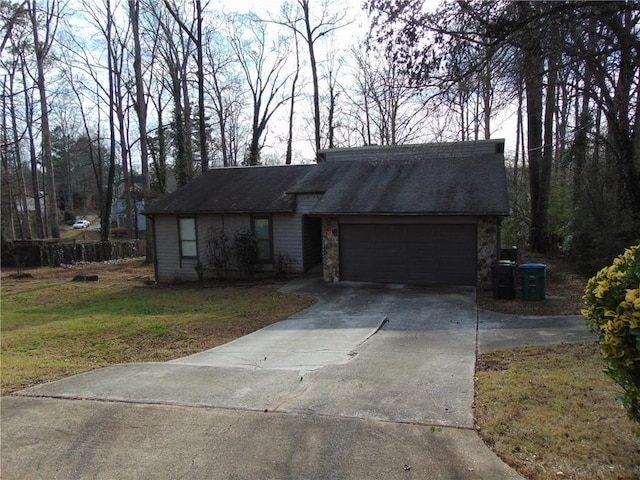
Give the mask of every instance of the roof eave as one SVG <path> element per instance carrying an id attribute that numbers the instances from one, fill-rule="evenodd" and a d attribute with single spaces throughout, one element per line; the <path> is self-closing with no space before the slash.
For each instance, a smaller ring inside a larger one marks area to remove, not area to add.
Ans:
<path id="1" fill-rule="evenodd" d="M 382 212 L 360 211 L 349 212 L 321 211 L 311 211 L 310 215 L 335 216 L 404 216 L 408 217 L 425 216 L 458 216 L 500 216 L 504 217 L 509 216 L 509 213 L 501 212 Z"/>
<path id="2" fill-rule="evenodd" d="M 295 209 L 257 209 L 255 210 L 204 210 L 200 211 L 192 210 L 176 210 L 148 211 L 141 212 L 144 216 L 159 215 L 201 215 L 232 214 L 262 214 L 285 213 L 295 213 Z"/>

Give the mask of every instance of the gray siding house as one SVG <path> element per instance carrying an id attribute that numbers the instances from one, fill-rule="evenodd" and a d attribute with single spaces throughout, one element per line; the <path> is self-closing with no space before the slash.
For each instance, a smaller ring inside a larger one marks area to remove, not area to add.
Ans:
<path id="1" fill-rule="evenodd" d="M 290 272 L 303 272 L 321 263 L 324 281 L 331 282 L 346 280 L 388 283 L 477 285 L 483 287 L 490 285 L 490 264 L 497 259 L 500 246 L 499 230 L 501 219 L 509 214 L 504 161 L 504 139 L 469 142 L 334 149 L 320 151 L 322 162 L 311 165 L 225 168 L 210 170 L 185 186 L 150 206 L 144 213 L 152 220 L 155 250 L 156 276 L 158 281 L 197 279 L 196 265 L 207 263 L 211 232 L 223 232 L 231 239 L 238 230 L 247 229 L 254 231 L 259 242 L 262 272 L 272 271 L 284 261 Z"/>

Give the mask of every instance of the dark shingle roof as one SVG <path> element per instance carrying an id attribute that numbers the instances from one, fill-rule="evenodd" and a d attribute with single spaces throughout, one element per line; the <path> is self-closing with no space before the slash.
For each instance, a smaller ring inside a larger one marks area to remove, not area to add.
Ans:
<path id="1" fill-rule="evenodd" d="M 500 154 L 504 152 L 505 139 L 484 140 L 457 142 L 448 142 L 393 145 L 372 145 L 360 147 L 336 148 L 320 150 L 319 154 L 328 161 L 359 160 L 421 160 L 427 158 L 443 158 L 477 157 L 494 154 Z"/>
<path id="2" fill-rule="evenodd" d="M 344 159 L 329 161 L 332 156 L 344 156 L 347 152 L 324 152 L 328 160 L 320 164 L 287 166 L 224 168 L 210 170 L 182 188 L 158 201 L 145 210 L 147 214 L 170 213 L 234 213 L 293 212 L 295 208 L 295 194 L 316 193 L 323 194 L 311 213 L 321 215 L 508 215 L 508 198 L 503 154 L 495 149 L 492 141 L 475 144 L 473 151 L 462 151 L 470 147 L 463 143 L 452 146 L 457 152 L 417 146 L 404 148 L 409 154 L 389 155 L 388 149 L 381 147 L 374 149 L 355 149 L 358 156 L 365 150 L 375 159 Z M 418 151 L 431 154 L 415 158 Z M 477 148 L 478 144 L 486 148 L 481 153 Z"/>
<path id="3" fill-rule="evenodd" d="M 304 177 L 291 191 L 297 193 L 325 193 L 311 213 L 348 215 L 363 214 L 389 214 L 412 215 L 429 214 L 458 215 L 508 215 L 508 200 L 503 156 L 498 154 L 473 157 L 413 160 L 367 161 L 363 160 L 324 162 Z"/>
<path id="4" fill-rule="evenodd" d="M 145 214 L 175 213 L 247 213 L 270 212 L 293 212 L 295 208 L 295 197 L 286 193 L 294 184 L 312 169 L 313 165 L 219 168 L 209 170 L 185 186 L 155 202 L 145 209 Z"/>

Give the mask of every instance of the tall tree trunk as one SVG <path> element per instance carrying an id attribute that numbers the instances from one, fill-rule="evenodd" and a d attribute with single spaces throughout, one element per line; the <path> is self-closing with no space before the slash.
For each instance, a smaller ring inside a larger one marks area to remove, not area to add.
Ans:
<path id="1" fill-rule="evenodd" d="M 518 186 L 518 174 L 519 150 L 521 147 L 521 138 L 523 127 L 522 111 L 523 97 L 523 92 L 521 84 L 523 82 L 519 81 L 517 91 L 518 101 L 516 114 L 517 118 L 516 123 L 516 139 L 514 160 L 513 181 L 513 193 L 517 192 Z"/>
<path id="2" fill-rule="evenodd" d="M 300 4 L 303 10 L 306 33 L 306 39 L 309 51 L 310 65 L 312 74 L 314 118 L 314 134 L 316 161 L 321 161 L 319 151 L 321 148 L 321 125 L 320 112 L 319 89 L 319 85 L 313 33 L 311 29 L 311 24 L 309 0 L 301 0 Z"/>
<path id="3" fill-rule="evenodd" d="M 335 148 L 335 128 L 334 121 L 336 105 L 337 94 L 335 92 L 335 78 L 334 80 L 331 70 L 329 73 L 329 103 L 327 119 L 328 148 Z"/>
<path id="4" fill-rule="evenodd" d="M 582 87 L 581 106 L 576 105 L 580 96 L 576 94 L 576 104 L 575 113 L 578 118 L 576 122 L 577 130 L 573 144 L 573 172 L 572 179 L 574 203 L 577 205 L 581 196 L 582 197 L 584 169 L 587 163 L 587 153 L 588 139 L 587 134 L 590 123 L 590 98 L 592 87 L 592 72 L 589 62 L 585 62 L 584 78 Z M 594 34 L 588 33 L 587 43 L 592 50 L 594 42 Z M 592 19 L 589 31 L 593 33 L 593 26 L 595 22 Z"/>
<path id="5" fill-rule="evenodd" d="M 149 159 L 147 137 L 147 112 L 144 86 L 142 70 L 142 62 L 141 47 L 139 27 L 139 0 L 129 0 L 129 10 L 133 33 L 134 43 L 134 68 L 136 83 L 136 100 L 135 104 L 138 120 L 140 140 L 141 163 L 144 205 L 147 206 L 151 204 L 151 196 L 149 172 Z M 149 262 L 153 261 L 153 240 L 152 235 L 146 235 L 146 261 Z M 147 225 L 146 232 L 150 233 L 149 225 Z M 148 216 L 147 223 L 151 221 Z M 201 17 L 199 25 L 201 28 Z M 201 2 L 198 0 L 198 6 Z"/>
<path id="6" fill-rule="evenodd" d="M 157 138 L 158 144 L 157 159 L 153 158 L 154 165 L 154 169 L 156 173 L 156 180 L 158 188 L 158 193 L 162 195 L 167 192 L 167 152 L 165 128 L 164 125 L 163 120 L 162 93 L 158 93 L 158 100 L 157 112 L 158 116 L 158 125 L 157 129 L 158 133 Z"/>
<path id="7" fill-rule="evenodd" d="M 204 77 L 203 41 L 202 34 L 202 25 L 203 21 L 201 0 L 195 0 L 196 5 L 197 37 L 195 42 L 197 51 L 197 75 L 198 79 L 199 113 L 199 136 L 200 142 L 201 170 L 203 174 L 208 168 L 209 163 L 207 137 L 205 103 Z"/>
<path id="8" fill-rule="evenodd" d="M 489 59 L 487 59 L 485 69 L 482 75 L 482 85 L 483 109 L 484 139 L 489 140 L 491 137 L 491 119 L 492 109 L 493 89 L 491 79 L 491 63 Z"/>
<path id="9" fill-rule="evenodd" d="M 293 33 L 296 63 L 295 72 L 292 82 L 291 91 L 288 131 L 285 164 L 289 165 L 292 161 L 293 126 L 296 91 L 300 68 L 300 56 L 298 40 L 298 34 L 294 29 Z"/>
<path id="10" fill-rule="evenodd" d="M 640 145 L 633 145 L 636 138 L 630 120 L 630 109 L 634 87 L 637 80 L 639 69 L 633 53 L 638 47 L 638 41 L 628 29 L 632 28 L 630 12 L 626 12 L 616 26 L 619 34 L 620 50 L 619 56 L 620 67 L 611 108 L 606 108 L 605 112 L 609 129 L 608 139 L 615 152 L 616 171 L 618 179 L 618 190 L 621 203 L 629 206 L 634 215 L 640 215 L 640 168 L 636 163 L 638 153 Z"/>
<path id="11" fill-rule="evenodd" d="M 222 158 L 223 166 L 227 167 L 231 165 L 230 144 L 228 138 L 226 113 L 224 107 L 224 97 L 218 79 L 217 73 L 214 67 L 214 71 L 212 75 L 214 94 L 216 107 L 215 107 L 218 123 L 218 129 L 220 137 L 220 148 L 222 152 Z"/>
<path id="12" fill-rule="evenodd" d="M 124 104 L 125 98 L 122 85 L 122 63 L 123 59 L 116 59 L 114 56 L 114 62 L 120 62 L 117 68 L 114 72 L 115 76 L 114 89 L 114 101 L 118 125 L 118 129 L 122 170 L 125 205 L 125 226 L 129 237 L 134 239 L 136 230 L 133 219 L 133 201 L 132 197 L 133 183 L 132 174 L 129 163 L 130 152 L 128 147 L 127 132 L 127 126 L 125 117 Z"/>
<path id="13" fill-rule="evenodd" d="M 21 150 L 20 138 L 18 133 L 17 118 L 17 114 L 14 95 L 14 85 L 15 71 L 10 74 L 10 104 L 12 131 L 13 137 L 15 166 L 16 170 L 16 176 L 18 183 L 18 201 L 21 207 L 21 213 L 19 219 L 22 237 L 28 239 L 32 238 L 32 233 L 29 210 L 28 207 L 26 185 L 24 177 Z"/>
<path id="14" fill-rule="evenodd" d="M 2 152 L 3 182 L 3 193 L 7 200 L 2 202 L 3 210 L 3 216 L 6 215 L 6 223 L 9 233 L 9 237 L 12 241 L 16 239 L 15 224 L 15 218 L 16 212 L 15 203 L 15 199 L 13 191 L 11 174 L 9 166 L 9 153 L 7 148 Z"/>
<path id="15" fill-rule="evenodd" d="M 103 214 L 101 220 L 101 239 L 106 242 L 109 238 L 110 228 L 110 218 L 112 209 L 113 195 L 113 190 L 115 178 L 115 163 L 117 147 L 116 143 L 115 122 L 116 101 L 115 96 L 115 78 L 116 74 L 113 64 L 115 60 L 114 56 L 112 40 L 113 19 L 111 11 L 111 4 L 110 0 L 106 0 L 107 14 L 107 21 L 106 36 L 107 44 L 109 104 L 109 118 L 110 154 L 106 188 L 104 199 Z"/>
<path id="16" fill-rule="evenodd" d="M 190 160 L 187 156 L 186 139 L 186 130 L 182 100 L 182 94 L 181 83 L 176 63 L 170 63 L 168 66 L 171 79 L 172 93 L 174 108 L 175 150 L 176 148 L 175 172 L 177 183 L 179 187 L 187 184 L 190 180 L 189 167 Z"/>
<path id="17" fill-rule="evenodd" d="M 26 80 L 27 77 L 25 60 L 23 57 L 21 60 L 23 72 L 22 73 L 25 104 L 25 113 L 28 137 L 29 145 L 31 181 L 32 194 L 34 202 L 36 226 L 36 235 L 41 239 L 47 236 L 40 198 L 40 191 L 38 174 L 37 151 L 36 153 L 35 139 L 33 129 L 33 104 L 32 100 L 29 96 Z"/>
<path id="18" fill-rule="evenodd" d="M 527 131 L 529 174 L 531 205 L 530 243 L 534 251 L 543 252 L 547 243 L 545 237 L 546 233 L 545 216 L 541 199 L 543 195 L 541 180 L 543 137 L 542 139 L 543 123 L 543 87 L 544 61 L 538 49 L 530 48 L 525 52 L 524 67 L 524 75 L 527 109 Z"/>
<path id="19" fill-rule="evenodd" d="M 45 59 L 48 52 L 45 46 L 50 39 L 45 39 L 44 44 L 40 42 L 38 27 L 39 29 L 37 14 L 37 4 L 36 0 L 32 0 L 30 11 L 31 22 L 33 30 L 33 38 L 36 57 L 37 75 L 37 84 L 40 98 L 41 116 L 42 153 L 43 163 L 46 174 L 46 189 L 49 205 L 49 220 L 52 238 L 60 238 L 58 214 L 55 183 L 55 176 L 53 167 L 52 154 L 51 135 L 49 121 L 49 111 L 44 70 Z"/>
<path id="20" fill-rule="evenodd" d="M 553 51 L 548 60 L 548 69 L 545 102 L 544 125 L 544 142 L 540 172 L 540 185 L 538 203 L 539 215 L 538 242 L 536 250 L 542 253 L 549 251 L 550 243 L 550 238 L 548 220 L 550 202 L 551 174 L 554 157 L 554 120 L 556 108 L 556 98 L 557 70 L 559 58 L 557 53 Z"/>
<path id="21" fill-rule="evenodd" d="M 2 191 L 2 216 L 5 221 L 6 226 L 8 230 L 8 236 L 10 240 L 16 240 L 15 223 L 15 198 L 13 193 L 12 180 L 9 164 L 9 158 L 11 154 L 9 148 L 10 144 L 8 135 L 7 120 L 7 97 L 9 97 L 9 92 L 6 92 L 6 86 L 3 90 L 1 116 L 2 114 L 2 124 L 4 128 L 2 128 L 2 150 L 0 154 L 2 158 L 2 170 L 3 168 L 2 182 L 3 186 Z"/>
<path id="22" fill-rule="evenodd" d="M 195 0 L 196 12 L 196 34 L 181 20 L 173 5 L 167 0 L 164 3 L 167 9 L 182 30 L 196 46 L 198 93 L 199 131 L 201 172 L 205 172 L 208 168 L 208 151 L 206 125 L 206 119 L 204 85 L 204 67 L 202 29 L 202 7 L 201 0 Z M 187 76 L 187 69 L 188 57 L 186 54 L 182 67 L 183 95 L 184 116 L 187 135 L 187 141 L 185 145 L 190 164 L 190 174 L 193 170 L 193 157 L 192 134 L 190 106 L 191 103 L 188 95 Z"/>

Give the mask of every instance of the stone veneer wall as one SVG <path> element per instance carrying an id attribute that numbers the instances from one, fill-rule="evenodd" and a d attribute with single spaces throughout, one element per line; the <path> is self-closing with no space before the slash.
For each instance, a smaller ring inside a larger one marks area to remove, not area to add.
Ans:
<path id="1" fill-rule="evenodd" d="M 477 270 L 477 287 L 484 289 L 491 289 L 492 284 L 491 273 L 491 264 L 499 259 L 499 220 L 495 217 L 479 217 L 477 227 L 477 257 L 478 261 Z"/>
<path id="2" fill-rule="evenodd" d="M 323 278 L 324 282 L 340 282 L 340 277 L 339 239 L 339 223 L 337 217 L 322 217 L 322 252 Z"/>

